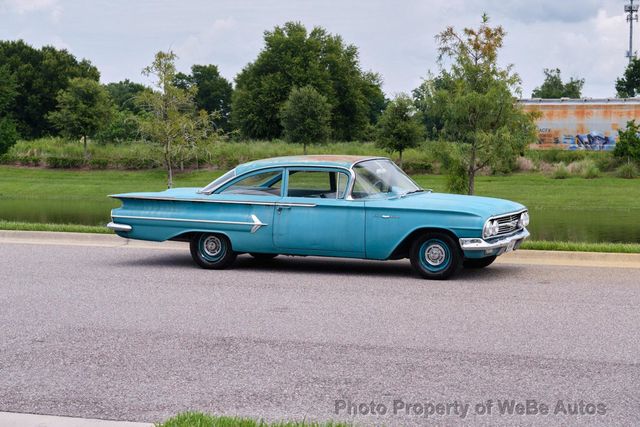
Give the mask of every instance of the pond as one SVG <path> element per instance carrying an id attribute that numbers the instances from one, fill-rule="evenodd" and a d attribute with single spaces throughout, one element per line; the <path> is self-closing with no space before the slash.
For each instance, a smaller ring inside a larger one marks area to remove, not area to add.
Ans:
<path id="1" fill-rule="evenodd" d="M 604 207 L 600 209 L 567 208 L 562 210 L 554 209 L 531 209 L 531 222 L 529 229 L 532 235 L 531 239 L 540 240 L 586 242 L 617 242 L 640 243 L 640 209 L 609 209 Z M 120 205 L 117 200 L 107 199 L 103 201 L 63 200 L 19 200 L 5 199 L 0 202 L 0 220 L 46 223 L 64 223 L 94 225 L 105 225 L 110 219 L 110 210 Z"/>

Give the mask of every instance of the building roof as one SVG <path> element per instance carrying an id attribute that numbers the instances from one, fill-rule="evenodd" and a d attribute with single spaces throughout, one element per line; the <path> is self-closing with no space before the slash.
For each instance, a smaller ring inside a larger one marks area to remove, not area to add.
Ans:
<path id="1" fill-rule="evenodd" d="M 250 162 L 239 165 L 236 169 L 237 174 L 243 173 L 249 170 L 268 167 L 287 166 L 331 166 L 349 168 L 354 164 L 361 161 L 369 159 L 379 159 L 382 157 L 374 156 L 342 155 L 301 155 L 297 156 L 287 156 L 263 159 Z"/>

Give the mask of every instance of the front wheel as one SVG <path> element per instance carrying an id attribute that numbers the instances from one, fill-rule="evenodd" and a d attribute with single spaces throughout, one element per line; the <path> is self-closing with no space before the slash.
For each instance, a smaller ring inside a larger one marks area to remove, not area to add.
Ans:
<path id="1" fill-rule="evenodd" d="M 464 268 L 475 269 L 483 268 L 488 266 L 496 260 L 497 256 L 489 256 L 491 257 L 479 258 L 474 258 L 464 259 L 463 264 Z"/>
<path id="2" fill-rule="evenodd" d="M 450 277 L 460 269 L 462 256 L 460 249 L 454 240 L 449 235 L 442 233 L 428 233 L 415 240 L 411 248 L 410 257 L 411 263 L 414 269 L 423 277 L 429 279 L 442 280 Z"/>
<path id="3" fill-rule="evenodd" d="M 225 236 L 221 234 L 207 233 L 201 233 L 194 236 L 190 243 L 190 250 L 193 260 L 201 267 L 207 269 L 224 269 L 231 265 L 238 254 L 232 250 L 231 241 Z"/>

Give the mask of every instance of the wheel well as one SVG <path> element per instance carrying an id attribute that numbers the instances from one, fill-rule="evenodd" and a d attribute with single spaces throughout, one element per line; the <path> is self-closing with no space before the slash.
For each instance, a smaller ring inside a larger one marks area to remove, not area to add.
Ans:
<path id="1" fill-rule="evenodd" d="M 459 246 L 459 238 L 451 230 L 438 228 L 429 228 L 427 227 L 414 230 L 402 240 L 394 250 L 389 258 L 390 259 L 398 259 L 409 258 L 411 246 L 414 240 L 423 235 L 427 233 L 434 232 L 438 232 L 449 235 L 454 241 L 458 247 L 459 250 L 461 250 Z"/>

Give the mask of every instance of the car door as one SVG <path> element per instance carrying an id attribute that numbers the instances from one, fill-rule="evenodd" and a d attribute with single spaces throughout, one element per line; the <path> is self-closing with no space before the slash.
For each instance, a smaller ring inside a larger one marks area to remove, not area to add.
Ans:
<path id="1" fill-rule="evenodd" d="M 346 170 L 327 168 L 288 168 L 285 173 L 284 197 L 276 205 L 274 219 L 274 244 L 279 251 L 284 253 L 329 255 L 356 257 L 364 257 L 364 239 L 365 221 L 364 202 L 345 199 L 350 177 Z"/>

